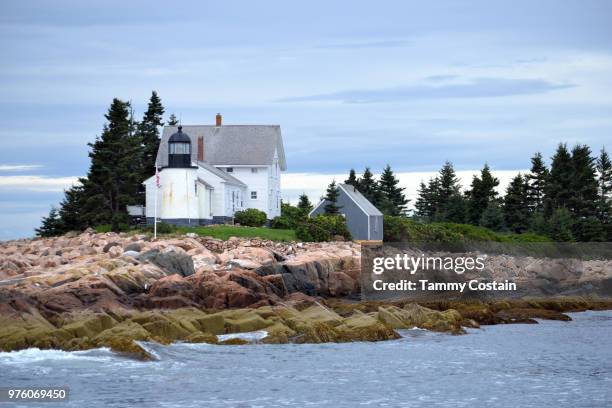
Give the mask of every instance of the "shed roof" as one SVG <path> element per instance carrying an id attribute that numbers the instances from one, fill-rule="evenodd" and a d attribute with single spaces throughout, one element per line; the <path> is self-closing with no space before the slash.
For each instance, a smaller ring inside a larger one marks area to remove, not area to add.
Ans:
<path id="1" fill-rule="evenodd" d="M 348 184 L 338 184 L 338 187 L 348 195 L 367 215 L 378 216 L 382 216 L 383 214 L 353 186 Z"/>
<path id="2" fill-rule="evenodd" d="M 363 212 L 365 214 L 369 216 L 383 216 L 383 214 L 353 186 L 348 184 L 338 184 L 339 189 L 341 190 L 341 194 L 343 193 L 357 205 Z M 315 213 L 318 208 L 326 204 L 326 200 L 322 199 L 313 209 L 309 214 L 309 216 L 314 213 Z"/>
<path id="3" fill-rule="evenodd" d="M 275 151 L 278 151 L 279 165 L 282 171 L 287 169 L 280 125 L 224 125 L 220 126 L 208 125 L 182 125 L 183 134 L 189 135 L 193 148 L 191 158 L 194 163 L 197 159 L 197 138 L 203 135 L 204 145 L 204 158 L 206 162 L 215 166 L 220 165 L 272 165 Z M 168 138 L 177 131 L 177 126 L 165 126 L 163 130 L 159 149 L 157 155 L 156 162 L 159 167 L 165 167 L 168 163 Z"/>

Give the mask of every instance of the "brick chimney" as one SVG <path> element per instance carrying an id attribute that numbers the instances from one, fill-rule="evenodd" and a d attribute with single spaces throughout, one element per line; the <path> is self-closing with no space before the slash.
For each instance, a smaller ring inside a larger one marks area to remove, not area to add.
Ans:
<path id="1" fill-rule="evenodd" d="M 216 116 L 216 125 L 214 126 L 222 126 L 222 115 L 219 113 L 217 113 Z"/>
<path id="2" fill-rule="evenodd" d="M 197 149 L 197 160 L 201 162 L 205 161 L 204 160 L 204 143 L 203 136 L 199 136 L 198 138 Z"/>

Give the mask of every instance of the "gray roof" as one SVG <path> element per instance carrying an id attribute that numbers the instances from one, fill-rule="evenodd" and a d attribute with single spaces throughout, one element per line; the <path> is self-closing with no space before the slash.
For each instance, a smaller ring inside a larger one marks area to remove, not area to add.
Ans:
<path id="1" fill-rule="evenodd" d="M 383 214 L 353 186 L 348 184 L 338 184 L 339 188 L 343 190 L 367 215 L 382 216 Z"/>
<path id="2" fill-rule="evenodd" d="M 215 166 L 220 165 L 273 165 L 275 147 L 278 151 L 279 165 L 282 171 L 287 169 L 280 125 L 224 125 L 220 126 L 208 125 L 183 125 L 181 130 L 191 138 L 192 163 L 197 160 L 197 140 L 199 136 L 203 136 L 204 142 L 204 161 Z M 168 165 L 168 153 L 167 144 L 169 137 L 177 131 L 177 126 L 164 126 L 160 146 L 157 155 L 156 163 L 160 168 Z"/>
<path id="3" fill-rule="evenodd" d="M 243 182 L 231 175 L 225 171 L 219 169 L 208 163 L 197 161 L 197 165 L 207 170 L 221 178 L 226 182 L 232 184 L 241 186 L 246 187 L 247 186 Z"/>

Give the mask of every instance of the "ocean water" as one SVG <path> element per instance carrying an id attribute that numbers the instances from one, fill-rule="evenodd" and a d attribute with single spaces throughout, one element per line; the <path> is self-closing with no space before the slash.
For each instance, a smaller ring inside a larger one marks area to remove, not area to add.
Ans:
<path id="1" fill-rule="evenodd" d="M 63 403 L 39 403 L 41 407 L 413 407 L 429 406 L 450 407 L 612 407 L 612 311 L 571 314 L 573 322 L 542 321 L 537 325 L 510 325 L 486 326 L 463 336 L 454 336 L 418 330 L 403 331 L 403 338 L 395 342 L 303 345 L 263 345 L 225 346 L 178 344 L 169 346 L 147 345 L 160 359 L 155 362 L 140 362 L 118 357 L 104 349 L 81 352 L 41 351 L 36 349 L 0 354 L 0 386 L 70 386 L 70 401 Z M 4 406 L 26 406 L 13 403 L 0 404 Z"/>

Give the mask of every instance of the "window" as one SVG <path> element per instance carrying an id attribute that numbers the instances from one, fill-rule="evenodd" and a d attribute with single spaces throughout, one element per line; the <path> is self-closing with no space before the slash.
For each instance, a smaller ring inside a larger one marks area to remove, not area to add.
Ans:
<path id="1" fill-rule="evenodd" d="M 226 172 L 231 173 L 233 172 L 233 168 L 231 167 L 227 167 L 226 170 Z"/>
<path id="2" fill-rule="evenodd" d="M 258 168 L 253 167 L 252 169 L 251 167 L 251 173 L 256 173 L 258 172 Z"/>
<path id="3" fill-rule="evenodd" d="M 251 199 L 255 199 L 253 200 L 257 199 L 257 191 L 251 191 L 250 196 L 251 194 Z"/>
<path id="4" fill-rule="evenodd" d="M 174 143 L 169 143 L 170 154 L 190 154 L 190 143 L 183 143 L 178 142 Z"/>

